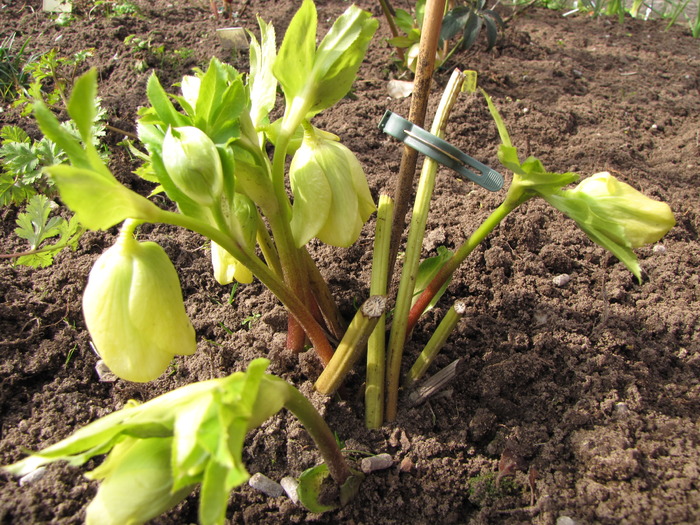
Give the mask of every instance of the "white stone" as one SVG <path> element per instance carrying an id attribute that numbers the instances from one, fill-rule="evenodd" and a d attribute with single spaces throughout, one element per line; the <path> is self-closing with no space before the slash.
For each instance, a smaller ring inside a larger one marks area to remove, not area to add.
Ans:
<path id="1" fill-rule="evenodd" d="M 299 500 L 297 491 L 299 484 L 298 480 L 290 476 L 285 476 L 280 482 L 281 485 L 285 492 L 292 502 L 296 504 Z"/>
<path id="2" fill-rule="evenodd" d="M 281 496 L 284 492 L 283 486 L 261 473 L 256 473 L 249 479 L 248 484 L 253 488 L 262 492 L 268 496 L 275 498 Z"/>
<path id="3" fill-rule="evenodd" d="M 560 274 L 562 275 L 555 276 L 552 280 L 553 284 L 558 287 L 562 287 L 569 283 L 571 279 L 570 275 L 566 274 Z"/>
<path id="4" fill-rule="evenodd" d="M 368 474 L 375 471 L 387 469 L 393 465 L 393 460 L 391 456 L 387 453 L 383 453 L 373 456 L 367 457 L 362 459 L 361 464 L 361 470 L 366 474 Z"/>
<path id="5" fill-rule="evenodd" d="M 46 467 L 39 467 L 33 471 L 23 476 L 19 480 L 19 486 L 23 486 L 27 484 L 33 483 L 43 478 L 46 473 Z"/>

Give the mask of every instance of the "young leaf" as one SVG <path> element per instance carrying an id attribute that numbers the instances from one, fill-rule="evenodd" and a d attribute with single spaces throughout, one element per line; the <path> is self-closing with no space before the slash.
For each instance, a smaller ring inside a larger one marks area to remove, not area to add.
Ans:
<path id="1" fill-rule="evenodd" d="M 258 20 L 262 39 L 258 42 L 254 35 L 250 32 L 250 73 L 248 83 L 249 95 L 251 103 L 250 113 L 252 122 L 256 128 L 260 127 L 274 106 L 277 86 L 277 80 L 274 75 L 273 68 L 276 59 L 275 32 L 273 24 L 267 24 L 259 17 Z"/>
<path id="2" fill-rule="evenodd" d="M 338 18 L 320 44 L 316 53 L 312 74 L 318 85 L 314 102 L 309 111 L 311 116 L 335 104 L 348 93 L 356 76 L 369 44 L 378 26 L 378 21 L 372 18 L 370 13 L 352 5 Z"/>
<path id="3" fill-rule="evenodd" d="M 283 90 L 288 107 L 294 98 L 299 95 L 309 79 L 314 61 L 316 41 L 317 19 L 317 14 L 315 6 L 312 0 L 304 0 L 301 7 L 294 16 L 286 32 L 273 67 L 273 71 Z"/>
<path id="4" fill-rule="evenodd" d="M 59 224 L 64 220 L 60 217 L 56 216 L 49 219 L 49 215 L 56 204 L 51 201 L 44 195 L 36 195 L 29 200 L 25 213 L 20 213 L 16 221 L 18 225 L 14 232 L 19 236 L 29 241 L 32 250 L 36 250 L 45 239 L 56 236 L 60 234 L 60 229 Z"/>
<path id="5" fill-rule="evenodd" d="M 53 177 L 63 200 L 76 214 L 80 223 L 91 229 L 107 229 L 129 218 L 151 222 L 157 222 L 161 211 L 156 205 L 121 184 L 109 173 L 110 178 L 105 177 L 93 170 L 64 165 L 58 165 L 46 169 L 48 173 Z"/>
<path id="6" fill-rule="evenodd" d="M 154 72 L 149 78 L 147 84 L 147 97 L 159 119 L 167 127 L 168 125 L 173 127 L 180 126 L 192 125 L 191 119 L 176 111 L 176 110 Z"/>

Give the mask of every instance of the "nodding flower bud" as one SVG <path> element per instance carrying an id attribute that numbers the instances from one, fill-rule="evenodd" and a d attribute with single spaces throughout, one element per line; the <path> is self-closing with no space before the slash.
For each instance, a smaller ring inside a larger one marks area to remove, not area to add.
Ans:
<path id="1" fill-rule="evenodd" d="M 290 179 L 294 200 L 292 209 L 291 228 L 297 246 L 301 247 L 314 237 L 332 246 L 347 247 L 356 241 L 364 223 L 376 209 L 361 165 L 352 152 L 339 142 L 328 138 L 328 134 L 323 134 L 310 128 L 305 132 L 302 144 L 293 157 L 290 167 Z"/>
<path id="2" fill-rule="evenodd" d="M 156 379 L 164 372 L 175 355 L 192 355 L 196 349 L 195 332 L 185 311 L 178 275 L 168 256 L 158 244 L 151 242 L 137 242 L 129 231 L 122 231 L 116 244 L 103 253 L 92 268 L 83 298 L 83 309 L 87 327 L 97 351 L 111 371 L 122 379 L 137 382 L 146 382 Z"/>
<path id="3" fill-rule="evenodd" d="M 667 204 L 650 198 L 606 172 L 595 174 L 579 183 L 574 189 L 542 196 L 552 205 L 576 221 L 579 226 L 595 242 L 614 254 L 641 280 L 641 270 L 632 249 L 660 240 L 675 224 L 673 213 Z"/>
<path id="4" fill-rule="evenodd" d="M 627 184 L 618 180 L 608 172 L 602 172 L 585 179 L 575 188 L 568 193 L 587 202 L 593 213 L 594 218 L 591 222 L 595 225 L 602 219 L 601 226 L 607 221 L 614 221 L 620 228 L 619 232 L 609 232 L 610 237 L 615 237 L 616 242 L 635 248 L 659 241 L 675 224 L 675 219 L 668 204 L 651 199 Z"/>
<path id="5" fill-rule="evenodd" d="M 174 128 L 169 128 L 163 140 L 162 148 L 163 162 L 169 176 L 174 185 L 188 197 L 200 205 L 209 207 L 218 202 L 224 186 L 224 179 L 221 161 L 215 145 L 208 135 L 198 128 L 189 126 Z"/>
<path id="6" fill-rule="evenodd" d="M 89 478 L 102 480 L 96 495 L 86 510 L 86 525 L 97 525 L 142 524 L 170 509 L 185 498 L 194 489 L 193 484 L 173 492 L 174 481 L 171 466 L 173 437 L 156 437 L 144 439 L 132 437 L 128 437 L 114 446 L 104 462 L 99 467 L 88 474 Z"/>

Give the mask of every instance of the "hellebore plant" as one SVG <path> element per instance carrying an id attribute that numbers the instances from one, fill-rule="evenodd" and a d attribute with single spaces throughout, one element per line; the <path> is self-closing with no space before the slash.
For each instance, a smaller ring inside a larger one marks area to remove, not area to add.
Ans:
<path id="1" fill-rule="evenodd" d="M 299 494 L 303 503 L 313 509 L 318 508 L 317 481 L 329 475 L 340 487 L 340 504 L 347 502 L 358 489 L 362 474 L 350 470 L 336 442 L 334 435 L 311 403 L 292 385 L 275 376 L 265 373 L 268 363 L 267 359 L 258 359 L 250 363 L 246 372 L 238 372 L 226 377 L 190 384 L 141 404 L 130 400 L 124 408 L 95 421 L 77 431 L 72 436 L 3 469 L 17 475 L 24 475 L 48 463 L 65 461 L 74 466 L 82 465 L 95 456 L 107 454 L 106 459 L 86 477 L 101 481 L 96 495 L 86 510 L 86 524 L 91 525 L 141 524 L 169 510 L 188 496 L 196 487 L 200 486 L 199 522 L 203 525 L 224 524 L 229 492 L 250 478 L 241 458 L 246 434 L 285 407 L 296 415 L 314 440 L 325 463 L 311 469 L 300 476 Z"/>
<path id="2" fill-rule="evenodd" d="M 568 190 L 563 187 L 578 180 L 578 174 L 548 172 L 537 158 L 530 157 L 521 163 L 501 117 L 489 96 L 482 90 L 499 132 L 502 143 L 498 155 L 500 163 L 513 172 L 513 179 L 504 200 L 481 225 L 444 263 L 416 300 L 414 293 L 418 269 L 418 260 L 435 176 L 436 162 L 426 158 L 418 187 L 386 358 L 386 419 L 390 421 L 396 417 L 402 356 L 405 343 L 420 317 L 442 292 L 451 277 L 463 261 L 498 225 L 512 211 L 531 198 L 539 196 L 574 220 L 593 241 L 610 251 L 641 281 L 641 270 L 633 249 L 660 240 L 676 223 L 668 205 L 649 198 L 607 173 L 598 173 L 582 181 L 576 188 Z M 421 377 L 464 312 L 463 305 L 455 304 L 442 324 L 438 328 L 439 336 L 432 339 L 418 358 L 405 382 L 409 387 Z M 444 127 L 450 104 L 462 83 L 461 74 L 456 72 L 448 85 L 441 107 L 445 107 L 444 112 L 438 109 L 432 132 L 439 135 Z M 367 407 L 368 414 L 375 414 L 381 410 L 378 405 L 383 397 L 372 398 L 372 406 Z M 377 426 L 378 417 L 367 415 L 368 426 Z"/>
<path id="3" fill-rule="evenodd" d="M 288 347 L 299 352 L 308 338 L 325 365 L 333 354 L 327 333 L 340 341 L 345 326 L 327 286 L 304 246 L 314 237 L 334 246 L 350 246 L 375 208 L 361 164 L 337 137 L 311 125 L 313 116 L 338 102 L 349 90 L 378 23 L 368 13 L 352 5 L 338 18 L 317 48 L 316 43 L 317 12 L 312 0 L 305 0 L 293 18 L 277 53 L 274 28 L 260 20 L 260 42 L 251 33 L 250 72 L 247 76 L 213 58 L 207 69 L 182 78 L 180 95 L 168 95 L 154 74 L 147 83 L 147 95 L 151 106 L 141 111 L 137 134 L 148 153 L 133 149 L 145 162 L 137 173 L 154 184 L 176 203 L 179 213 L 164 210 L 119 183 L 99 157 L 92 143 L 91 131 L 94 109 L 86 103 L 97 95 L 94 70 L 77 80 L 67 110 L 80 132 L 82 144 L 61 127 L 46 105 L 37 100 L 34 113 L 44 134 L 63 147 L 72 165 L 47 168 L 65 202 L 76 214 L 81 224 L 91 229 L 107 229 L 129 219 L 116 246 L 97 263 L 112 269 L 93 272 L 85 314 L 98 351 L 119 377 L 140 381 L 154 380 L 163 370 L 166 355 L 193 353 L 193 340 L 179 294 L 156 282 L 140 288 L 139 274 L 158 273 L 167 266 L 165 255 L 152 245 L 139 245 L 130 237 L 136 223 L 170 223 L 201 234 L 210 240 L 213 273 L 218 283 L 250 282 L 255 276 L 279 298 L 290 313 Z M 149 304 L 171 304 L 177 313 L 154 323 L 150 334 L 145 320 L 138 320 L 137 298 L 147 298 Z M 147 356 L 149 342 L 170 323 L 182 339 L 168 350 L 169 339 Z M 272 124 L 268 117 L 275 105 L 278 83 L 285 96 L 284 116 Z M 293 154 L 289 174 L 294 204 L 286 194 L 286 156 Z M 99 307 L 99 297 L 109 292 L 120 299 L 107 307 Z M 174 273 L 159 276 L 179 290 Z M 114 275 L 115 284 L 98 283 Z M 139 362 L 150 363 L 135 374 Z"/>

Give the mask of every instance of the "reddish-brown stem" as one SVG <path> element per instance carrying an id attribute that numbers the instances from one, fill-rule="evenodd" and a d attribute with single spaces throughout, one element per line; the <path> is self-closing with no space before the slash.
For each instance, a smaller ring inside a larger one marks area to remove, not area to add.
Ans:
<path id="1" fill-rule="evenodd" d="M 407 336 L 411 333 L 422 314 L 432 300 L 452 274 L 453 270 L 444 266 L 423 291 L 410 310 L 407 322 L 406 332 Z"/>

